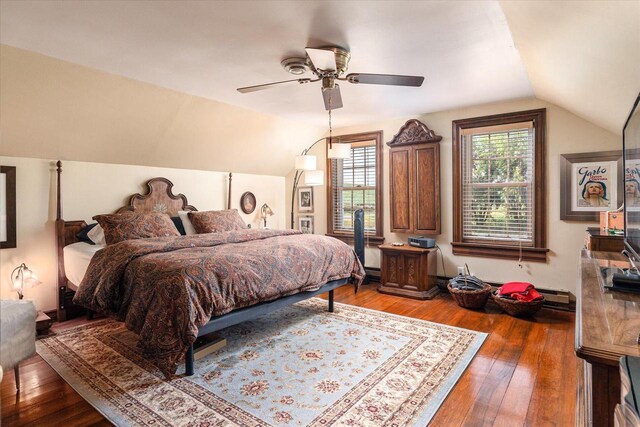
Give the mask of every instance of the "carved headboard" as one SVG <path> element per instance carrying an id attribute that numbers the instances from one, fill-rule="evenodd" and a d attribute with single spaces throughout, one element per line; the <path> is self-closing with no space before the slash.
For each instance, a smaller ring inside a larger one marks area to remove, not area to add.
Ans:
<path id="1" fill-rule="evenodd" d="M 83 220 L 64 221 L 63 216 L 63 211 L 61 194 L 62 184 L 61 180 L 62 168 L 62 161 L 56 162 L 57 182 L 56 238 L 57 245 L 58 265 L 58 321 L 64 321 L 67 317 L 67 307 L 72 306 L 71 299 L 74 293 L 68 289 L 68 281 L 66 277 L 64 266 L 64 247 L 80 240 L 75 235 L 88 224 Z M 130 211 L 138 213 L 157 212 L 165 212 L 172 216 L 177 216 L 178 211 L 197 211 L 195 207 L 189 204 L 185 195 L 172 193 L 173 184 L 168 178 L 159 177 L 150 179 L 146 183 L 148 190 L 147 194 L 135 194 L 129 197 L 129 204 L 118 209 L 114 212 L 119 213 Z M 229 173 L 227 208 L 230 209 L 232 174 Z"/>
<path id="2" fill-rule="evenodd" d="M 158 177 L 145 182 L 148 189 L 148 193 L 144 195 L 139 193 L 135 194 L 130 197 L 129 205 L 119 208 L 116 213 L 131 211 L 139 213 L 156 212 L 163 212 L 175 217 L 179 211 L 196 211 L 196 208 L 188 204 L 186 196 L 183 194 L 174 195 L 172 190 L 173 184 L 169 179 Z"/>

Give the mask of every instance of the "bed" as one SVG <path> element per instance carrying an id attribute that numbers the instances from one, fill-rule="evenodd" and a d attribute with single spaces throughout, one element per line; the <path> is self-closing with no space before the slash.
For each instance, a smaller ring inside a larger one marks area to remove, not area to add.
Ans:
<path id="1" fill-rule="evenodd" d="M 66 221 L 62 219 L 61 190 L 62 163 L 58 161 L 58 198 L 56 229 L 58 249 L 58 319 L 62 321 L 81 312 L 83 307 L 116 318 L 140 336 L 140 344 L 144 351 L 167 376 L 174 374 L 178 363 L 184 357 L 186 375 L 194 375 L 194 343 L 197 338 L 323 293 L 329 293 L 328 309 L 333 312 L 333 290 L 350 282 L 357 289 L 364 276 L 364 271 L 353 250 L 338 240 L 316 235 L 304 235 L 292 230 L 258 230 L 244 229 L 187 236 L 159 237 L 123 241 L 100 249 L 78 241 L 76 234 L 87 225 L 84 221 Z M 132 211 L 136 213 L 197 211 L 182 194 L 174 195 L 171 182 L 165 178 L 155 178 L 147 181 L 148 193 L 131 195 L 129 204 L 115 212 Z M 230 208 L 231 175 L 227 203 Z"/>

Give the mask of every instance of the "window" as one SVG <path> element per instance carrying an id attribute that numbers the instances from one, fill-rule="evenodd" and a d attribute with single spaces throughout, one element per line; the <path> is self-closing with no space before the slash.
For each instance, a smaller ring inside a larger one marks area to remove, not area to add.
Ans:
<path id="1" fill-rule="evenodd" d="M 340 143 L 351 143 L 351 159 L 327 159 L 327 168 L 329 176 L 328 197 L 328 234 L 349 242 L 353 239 L 353 226 L 354 212 L 359 209 L 364 209 L 364 219 L 365 235 L 367 243 L 378 244 L 383 242 L 382 231 L 382 131 L 375 132 L 340 136 Z"/>
<path id="2" fill-rule="evenodd" d="M 545 109 L 453 121 L 454 230 L 453 253 L 460 255 L 472 255 L 546 262 L 545 233 L 545 174 L 544 153 L 545 131 Z"/>

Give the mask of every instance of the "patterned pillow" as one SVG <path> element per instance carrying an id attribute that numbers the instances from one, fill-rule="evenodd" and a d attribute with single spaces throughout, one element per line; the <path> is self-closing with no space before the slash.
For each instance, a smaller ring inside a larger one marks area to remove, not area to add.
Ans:
<path id="1" fill-rule="evenodd" d="M 176 236 L 180 235 L 169 215 L 162 213 L 146 213 L 140 214 L 129 212 L 121 214 L 116 214 L 98 215 L 93 217 L 100 225 L 104 231 L 107 246 L 113 244 L 126 240 L 157 237 Z"/>
<path id="2" fill-rule="evenodd" d="M 247 227 L 236 209 L 231 209 L 227 210 L 198 212 L 189 212 L 188 216 L 195 229 L 198 234 L 207 233 L 213 233 L 237 230 L 248 228 Z"/>

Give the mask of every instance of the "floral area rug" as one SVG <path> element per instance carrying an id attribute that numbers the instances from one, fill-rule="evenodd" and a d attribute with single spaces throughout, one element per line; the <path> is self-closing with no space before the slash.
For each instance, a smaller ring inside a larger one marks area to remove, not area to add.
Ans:
<path id="1" fill-rule="evenodd" d="M 183 377 L 184 367 L 179 369 L 177 378 L 169 381 L 142 357 L 137 347 L 137 336 L 116 321 L 102 320 L 67 330 L 37 342 L 37 351 L 70 385 L 115 425 L 218 426 L 423 426 L 427 424 L 486 338 L 486 334 L 337 303 L 334 314 L 326 311 L 327 301 L 315 298 L 221 331 L 229 343 L 226 347 L 196 362 L 196 374 L 191 377 Z"/>

